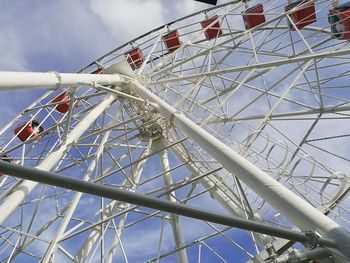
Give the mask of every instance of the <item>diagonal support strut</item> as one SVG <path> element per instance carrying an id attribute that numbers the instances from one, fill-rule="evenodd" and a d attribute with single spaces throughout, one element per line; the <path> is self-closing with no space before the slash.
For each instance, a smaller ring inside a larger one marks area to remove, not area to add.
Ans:
<path id="1" fill-rule="evenodd" d="M 245 220 L 237 217 L 223 215 L 177 203 L 146 196 L 140 194 L 127 191 L 108 186 L 93 183 L 73 178 L 60 175 L 35 168 L 23 166 L 2 161 L 0 161 L 0 171 L 9 175 L 24 179 L 55 186 L 111 199 L 143 206 L 168 212 L 192 218 L 208 221 L 214 223 L 256 232 L 274 236 L 291 240 L 296 242 L 300 242 L 307 245 L 316 241 L 318 245 L 333 248 L 339 247 L 334 240 L 327 238 L 315 238 L 306 233 L 275 227 L 249 220 Z"/>

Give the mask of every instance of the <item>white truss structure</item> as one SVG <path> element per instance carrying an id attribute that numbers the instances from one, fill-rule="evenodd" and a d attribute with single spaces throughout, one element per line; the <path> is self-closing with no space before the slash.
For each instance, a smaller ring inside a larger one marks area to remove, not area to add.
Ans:
<path id="1" fill-rule="evenodd" d="M 266 22 L 250 30 L 244 29 L 240 13 L 255 2 L 233 1 L 196 13 L 155 29 L 115 49 L 73 74 L 53 72 L 46 73 L 0 72 L 0 90 L 43 88 L 46 92 L 0 130 L 0 157 L 7 156 L 15 163 L 94 183 L 206 210 L 284 229 L 307 233 L 311 241 L 303 244 L 265 234 L 261 231 L 249 231 L 186 217 L 129 203 L 74 191 L 6 175 L 0 177 L 0 261 L 5 262 L 275 262 L 290 262 L 319 259 L 323 262 L 349 262 L 350 252 L 349 149 L 350 87 L 349 83 L 350 47 L 348 42 L 332 38 L 326 14 L 334 3 L 324 0 L 315 1 L 317 22 L 302 29 L 289 30 L 293 22 L 284 10 L 285 2 L 266 0 L 264 4 Z M 201 21 L 216 15 L 223 31 L 222 35 L 211 40 L 205 39 Z M 31 123 L 35 118 L 45 130 L 21 142 L 13 131 L 17 127 Z M 183 44 L 175 52 L 169 53 L 162 39 L 165 32 L 178 29 Z M 138 46 L 144 55 L 142 65 L 132 72 L 125 59 L 125 53 Z M 56 110 L 59 102 L 51 102 L 64 91 L 68 92 L 69 111 L 62 113 Z M 317 243 L 317 237 L 335 241 L 337 248 Z M 106 74 L 89 74 L 100 68 L 105 69 Z"/>

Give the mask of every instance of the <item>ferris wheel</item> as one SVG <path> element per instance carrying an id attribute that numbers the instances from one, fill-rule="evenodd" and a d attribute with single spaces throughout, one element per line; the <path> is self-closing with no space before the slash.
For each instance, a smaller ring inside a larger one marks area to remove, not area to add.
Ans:
<path id="1" fill-rule="evenodd" d="M 266 0 L 261 1 L 232 1 L 191 14 L 146 33 L 103 55 L 75 73 L 50 72 L 46 73 L 0 72 L 0 89 L 41 88 L 48 90 L 0 130 L 0 227 L 0 262 L 350 262 L 349 142 L 350 94 L 349 76 L 350 72 L 350 3 L 325 0 L 282 1 Z"/>

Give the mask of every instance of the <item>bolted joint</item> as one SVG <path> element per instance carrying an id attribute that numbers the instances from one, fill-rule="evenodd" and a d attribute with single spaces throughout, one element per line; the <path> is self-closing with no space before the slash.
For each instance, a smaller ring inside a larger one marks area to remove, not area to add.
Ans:
<path id="1" fill-rule="evenodd" d="M 273 242 L 269 242 L 269 243 L 264 246 L 266 247 L 264 247 L 266 251 L 269 256 L 269 258 L 274 258 L 277 254 L 276 250 L 274 246 Z"/>
<path id="2" fill-rule="evenodd" d="M 304 231 L 305 235 L 307 238 L 307 239 L 303 244 L 305 247 L 311 250 L 315 249 L 318 246 L 319 242 L 319 236 L 313 231 Z"/>
<path id="3" fill-rule="evenodd" d="M 55 71 L 51 71 L 47 72 L 50 73 L 54 74 L 57 79 L 56 86 L 52 89 L 55 90 L 56 90 L 62 87 L 62 78 L 59 72 Z"/>

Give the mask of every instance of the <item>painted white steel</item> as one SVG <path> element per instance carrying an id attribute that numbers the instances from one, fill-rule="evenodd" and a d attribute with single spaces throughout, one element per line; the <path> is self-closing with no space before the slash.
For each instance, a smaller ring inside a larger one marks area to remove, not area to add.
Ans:
<path id="1" fill-rule="evenodd" d="M 147 89 L 137 81 L 133 81 L 133 85 L 129 85 L 133 90 L 143 98 L 155 103 L 159 105 L 159 112 L 187 136 L 194 140 L 218 161 L 229 171 L 235 175 L 266 201 L 302 230 L 314 230 L 326 237 L 332 238 L 338 242 L 341 251 L 349 257 L 350 251 L 350 234 L 338 224 L 329 218 L 307 202 L 295 194 L 244 158 L 186 117 Z"/>
<path id="2" fill-rule="evenodd" d="M 101 237 L 101 226 L 92 229 L 89 235 L 86 239 L 84 243 L 81 247 L 75 258 L 79 262 L 85 262 L 96 243 Z M 147 157 L 141 161 L 135 164 L 132 170 L 134 171 L 133 178 L 134 185 L 131 186 L 131 183 L 127 180 L 124 181 L 122 189 L 127 189 L 130 191 L 134 192 L 143 172 L 144 165 L 148 159 Z M 119 225 L 119 231 L 115 235 L 109 252 L 107 256 L 106 262 L 112 262 L 114 254 L 116 250 L 122 230 L 124 229 L 124 225 L 127 214 L 124 214 L 121 218 L 122 225 Z M 122 203 L 113 199 L 103 212 L 103 218 L 107 218 L 114 214 L 118 209 Z M 139 158 L 144 158 L 150 154 L 151 150 L 152 141 L 149 142 L 149 147 L 145 149 Z M 131 206 L 130 204 L 126 204 L 126 208 Z"/>
<path id="3" fill-rule="evenodd" d="M 101 85 L 108 85 L 117 84 L 122 82 L 120 75 L 104 74 L 86 74 L 66 73 L 50 72 L 46 73 L 26 72 L 0 72 L 0 90 L 4 90 L 24 88 L 55 88 L 63 86 L 68 86 L 81 85 L 81 83 L 93 83 L 95 82 Z"/>
<path id="4" fill-rule="evenodd" d="M 70 147 L 72 143 L 82 135 L 90 126 L 110 105 L 116 98 L 112 95 L 107 95 L 100 104 L 99 104 L 88 113 L 75 128 L 71 131 L 67 137 L 67 140 L 65 144 L 61 145 L 59 149 L 49 154 L 36 168 L 43 170 L 50 171 L 61 159 L 65 154 Z M 29 193 L 36 187 L 38 183 L 32 181 L 24 180 L 6 199 L 0 206 L 0 224 L 2 224 L 15 210 Z"/>
<path id="5" fill-rule="evenodd" d="M 59 228 L 56 233 L 55 238 L 53 238 L 48 249 L 46 251 L 45 255 L 42 260 L 42 263 L 50 262 L 51 257 L 56 250 L 60 239 L 63 235 L 70 221 L 83 193 L 79 192 L 75 194 L 75 195 L 71 202 L 71 203 L 61 223 Z M 104 135 L 101 141 L 93 159 L 90 164 L 86 174 L 83 179 L 83 181 L 89 181 L 93 172 L 95 169 L 102 154 L 106 143 L 109 137 L 110 131 L 109 129 Z M 122 104 L 121 104 L 115 116 L 112 120 L 108 126 L 113 126 L 117 121 L 121 113 L 122 108 Z"/>
<path id="6" fill-rule="evenodd" d="M 234 216 L 242 218 L 246 218 L 244 208 L 243 208 L 240 200 L 236 196 L 232 194 L 231 189 L 228 188 L 226 184 L 225 184 L 214 175 L 210 175 L 202 178 L 199 181 L 205 189 L 211 189 L 210 192 L 211 197 L 217 201 L 227 212 Z M 182 162 L 186 164 L 187 169 L 195 176 L 201 175 L 201 172 L 193 163 L 189 162 L 185 155 L 179 151 L 176 147 L 172 147 L 172 151 Z M 262 247 L 268 244 L 272 241 L 270 237 L 266 235 L 258 233 L 254 233 L 254 236 L 258 244 Z M 258 222 L 262 222 L 262 221 L 258 214 L 254 214 L 254 220 Z"/>
<path id="7" fill-rule="evenodd" d="M 158 80 L 151 83 L 153 84 L 175 82 L 185 80 L 198 79 L 202 77 L 215 76 L 223 75 L 229 73 L 237 72 L 250 71 L 257 69 L 264 69 L 268 68 L 272 69 L 279 66 L 293 64 L 293 63 L 313 61 L 313 60 L 320 59 L 335 57 L 340 57 L 345 56 L 350 54 L 350 49 L 344 49 L 342 50 L 330 51 L 322 53 L 315 53 L 310 55 L 306 55 L 284 59 L 279 60 L 260 63 L 250 65 L 238 66 L 224 69 L 214 70 L 202 73 L 198 73 L 190 75 L 183 76 Z"/>
<path id="8" fill-rule="evenodd" d="M 160 157 L 163 173 L 164 171 L 163 179 L 164 177 L 164 184 L 166 187 L 170 187 L 173 185 L 173 181 L 171 175 L 169 171 L 170 167 L 167 150 L 164 148 L 166 147 L 166 143 L 158 141 L 158 149 L 156 150 L 163 149 L 160 153 Z M 170 221 L 172 228 L 175 243 L 177 248 L 180 247 L 184 246 L 185 243 L 183 241 L 179 219 L 179 216 L 175 214 L 170 214 Z M 177 253 L 178 262 L 187 263 L 188 261 L 186 249 L 180 249 Z M 176 203 L 177 202 L 175 192 L 173 191 L 167 194 L 167 198 L 168 200 Z"/>

